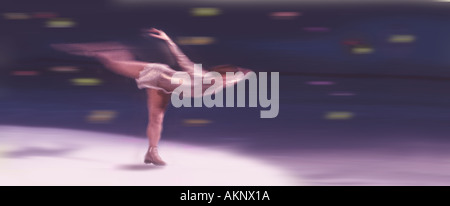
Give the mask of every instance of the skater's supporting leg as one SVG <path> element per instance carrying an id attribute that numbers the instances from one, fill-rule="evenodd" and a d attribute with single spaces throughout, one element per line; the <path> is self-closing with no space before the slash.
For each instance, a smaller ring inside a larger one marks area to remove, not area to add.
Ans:
<path id="1" fill-rule="evenodd" d="M 159 90 L 151 89 L 147 89 L 148 99 L 148 104 L 149 120 L 147 130 L 147 134 L 149 141 L 149 149 L 146 155 L 145 159 L 145 163 L 152 163 L 156 165 L 164 165 L 166 164 L 161 158 L 158 153 L 158 144 L 160 139 L 163 126 L 163 121 L 165 112 L 167 108 L 169 101 L 170 95 L 163 92 Z"/>

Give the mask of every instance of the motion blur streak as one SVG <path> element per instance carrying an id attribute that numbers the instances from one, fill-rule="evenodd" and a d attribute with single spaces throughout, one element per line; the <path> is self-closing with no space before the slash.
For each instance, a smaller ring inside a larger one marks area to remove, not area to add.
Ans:
<path id="1" fill-rule="evenodd" d="M 302 15 L 301 14 L 300 12 L 291 12 L 285 11 L 283 12 L 272 12 L 268 15 L 274 19 L 287 20 L 295 19 L 296 18 Z"/>
<path id="2" fill-rule="evenodd" d="M 49 70 L 54 72 L 69 73 L 79 72 L 79 69 L 77 67 L 73 66 L 57 66 L 49 68 Z"/>
<path id="3" fill-rule="evenodd" d="M 308 82 L 307 83 L 307 84 L 312 85 L 332 85 L 336 83 L 329 81 L 310 81 Z"/>
<path id="4" fill-rule="evenodd" d="M 16 71 L 12 72 L 12 75 L 17 76 L 35 76 L 39 74 L 39 72 L 35 71 Z"/>
<path id="5" fill-rule="evenodd" d="M 70 28 L 76 26 L 76 22 L 73 21 L 73 20 L 65 18 L 54 18 L 56 19 L 51 19 L 46 22 L 46 27 L 51 28 Z"/>
<path id="6" fill-rule="evenodd" d="M 95 111 L 91 111 L 87 118 L 86 117 L 87 122 L 94 123 L 110 123 L 116 118 L 117 114 L 117 112 L 116 111 L 106 110 L 93 110 Z"/>
<path id="7" fill-rule="evenodd" d="M 394 43 L 410 43 L 414 42 L 416 38 L 414 37 L 416 36 L 410 35 L 392 35 L 389 39 L 388 41 Z"/>
<path id="8" fill-rule="evenodd" d="M 355 115 L 351 112 L 329 112 L 325 115 L 325 119 L 334 120 L 341 120 L 352 119 L 354 116 Z"/>
<path id="9" fill-rule="evenodd" d="M 177 42 L 182 45 L 205 45 L 212 44 L 216 42 L 215 38 L 211 37 L 179 37 Z"/>
<path id="10" fill-rule="evenodd" d="M 356 93 L 348 92 L 333 92 L 329 94 L 332 96 L 354 96 L 355 94 Z"/>
<path id="11" fill-rule="evenodd" d="M 26 13 L 3 13 L 3 17 L 8 20 L 21 20 L 30 19 L 30 15 Z"/>
<path id="12" fill-rule="evenodd" d="M 71 80 L 71 83 L 76 86 L 97 86 L 101 84 L 102 84 L 102 80 L 94 78 L 76 78 Z"/>
<path id="13" fill-rule="evenodd" d="M 370 47 L 356 47 L 352 48 L 352 53 L 355 54 L 370 54 L 374 52 L 374 49 Z"/>
<path id="14" fill-rule="evenodd" d="M 201 119 L 185 119 L 183 122 L 184 125 L 187 126 L 203 126 L 209 124 L 213 123 L 212 122 L 211 120 Z"/>
<path id="15" fill-rule="evenodd" d="M 221 14 L 221 10 L 217 8 L 192 8 L 190 11 L 191 15 L 194 16 L 216 16 Z"/>

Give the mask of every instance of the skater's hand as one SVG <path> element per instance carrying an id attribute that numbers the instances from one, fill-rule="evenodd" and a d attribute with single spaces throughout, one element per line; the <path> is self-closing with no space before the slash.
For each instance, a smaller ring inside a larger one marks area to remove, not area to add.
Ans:
<path id="1" fill-rule="evenodd" d="M 160 30 L 154 28 L 150 28 L 152 29 L 146 30 L 150 33 L 148 35 L 162 40 L 169 41 L 171 40 L 169 36 L 164 32 Z"/>

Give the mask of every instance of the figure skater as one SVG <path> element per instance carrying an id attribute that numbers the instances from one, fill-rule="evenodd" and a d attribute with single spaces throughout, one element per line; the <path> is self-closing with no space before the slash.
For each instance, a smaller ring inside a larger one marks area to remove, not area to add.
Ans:
<path id="1" fill-rule="evenodd" d="M 182 70 L 188 74 L 187 79 L 177 79 L 178 84 L 173 84 L 172 77 L 177 71 L 164 64 L 139 61 L 135 60 L 129 48 L 119 43 L 110 42 L 106 43 L 65 44 L 51 45 L 55 49 L 66 52 L 71 54 L 92 57 L 98 60 L 107 68 L 116 73 L 136 80 L 138 89 L 146 89 L 148 110 L 148 118 L 147 135 L 149 142 L 149 147 L 144 159 L 144 163 L 148 164 L 152 163 L 159 166 L 166 165 L 158 153 L 158 144 L 160 140 L 165 112 L 170 99 L 170 95 L 178 87 L 187 82 L 194 83 L 192 80 L 195 75 L 200 75 L 204 78 L 213 78 L 207 74 L 207 70 L 201 70 L 200 74 L 194 71 L 194 64 L 178 47 L 166 33 L 157 29 L 153 28 L 146 31 L 149 36 L 162 40 L 166 42 L 178 65 Z M 245 79 L 250 70 L 230 65 L 220 65 L 210 69 L 210 71 L 214 71 L 219 73 L 223 79 L 223 83 L 222 88 L 236 83 Z M 212 94 L 204 92 L 214 84 L 202 84 L 202 96 Z M 226 78 L 226 72 L 235 72 L 240 74 L 231 79 Z M 194 84 L 185 84 L 193 89 Z M 195 92 L 191 92 L 191 97 L 194 97 Z M 208 91 L 215 91 L 210 89 Z"/>

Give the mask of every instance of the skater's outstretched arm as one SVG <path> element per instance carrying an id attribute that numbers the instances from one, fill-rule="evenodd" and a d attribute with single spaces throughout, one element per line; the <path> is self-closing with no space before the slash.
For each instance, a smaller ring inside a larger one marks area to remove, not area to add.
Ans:
<path id="1" fill-rule="evenodd" d="M 153 28 L 149 30 L 148 31 L 150 36 L 163 40 L 167 43 L 171 52 L 174 56 L 178 64 L 181 68 L 182 69 L 188 72 L 193 72 L 194 70 L 194 64 L 181 50 L 166 33 L 160 30 Z"/>

